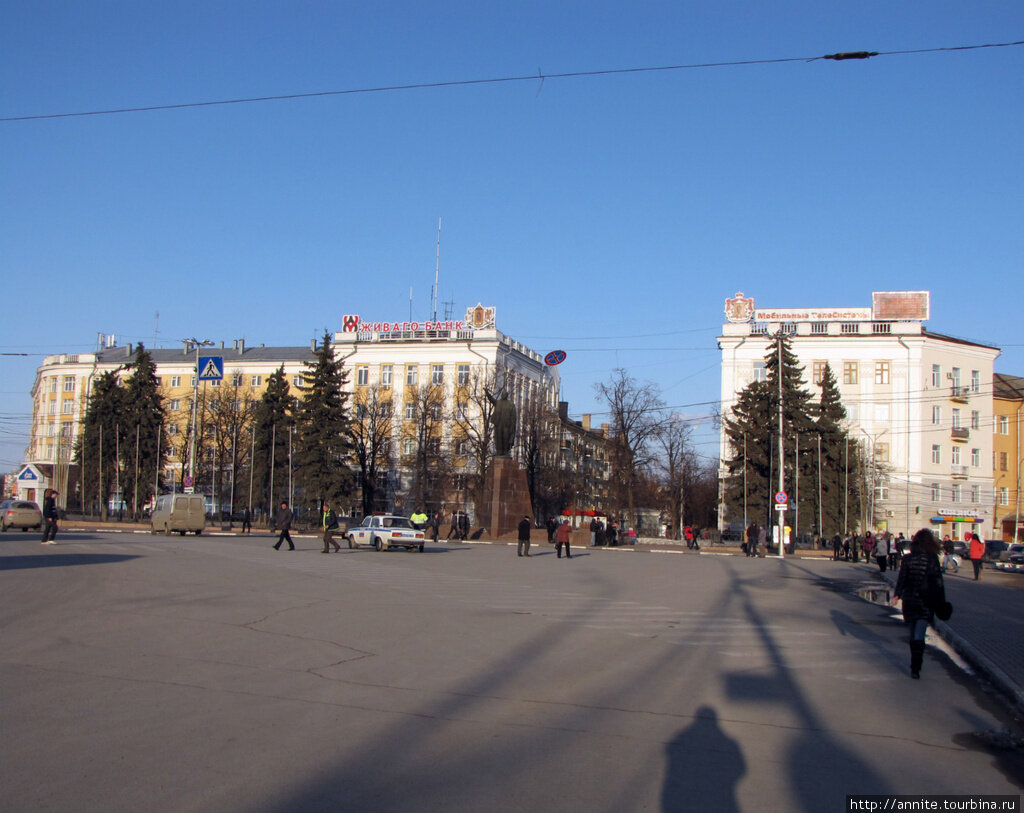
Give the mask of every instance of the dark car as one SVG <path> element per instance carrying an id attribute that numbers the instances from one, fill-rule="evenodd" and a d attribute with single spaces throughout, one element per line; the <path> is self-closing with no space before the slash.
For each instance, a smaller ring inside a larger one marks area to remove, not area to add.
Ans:
<path id="1" fill-rule="evenodd" d="M 969 545 L 962 540 L 952 541 L 953 549 L 953 553 L 961 558 L 966 561 L 969 557 Z"/>
<path id="2" fill-rule="evenodd" d="M 985 540 L 985 551 L 984 560 L 994 562 L 999 560 L 1002 553 L 1008 549 L 1009 545 L 1004 540 Z"/>

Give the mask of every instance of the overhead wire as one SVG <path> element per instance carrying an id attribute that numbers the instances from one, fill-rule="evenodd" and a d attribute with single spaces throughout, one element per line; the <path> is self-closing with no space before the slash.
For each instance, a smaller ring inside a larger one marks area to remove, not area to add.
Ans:
<path id="1" fill-rule="evenodd" d="M 1007 42 L 887 51 L 860 51 L 802 57 L 738 60 L 563 72 L 546 74 L 541 71 L 532 74 L 485 78 L 413 83 L 322 91 L 304 92 L 169 104 L 163 104 L 32 115 L 0 117 L 0 122 L 10 122 L 136 113 L 314 98 L 363 94 L 473 86 L 579 78 L 729 67 L 738 67 L 832 60 L 858 60 L 880 56 L 916 55 L 928 53 L 953 52 L 1021 46 L 1024 40 Z"/>

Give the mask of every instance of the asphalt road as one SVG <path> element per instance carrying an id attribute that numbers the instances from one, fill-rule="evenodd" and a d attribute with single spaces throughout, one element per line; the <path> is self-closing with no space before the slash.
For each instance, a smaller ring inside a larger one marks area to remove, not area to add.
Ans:
<path id="1" fill-rule="evenodd" d="M 273 551 L 269 536 L 163 538 L 140 534 L 67 532 L 54 547 L 18 534 L 0 539 L 2 714 L 0 776 L 5 810 L 308 811 L 842 811 L 847 794 L 1019 794 L 1024 783 L 1022 752 L 989 748 L 981 732 L 1018 728 L 1012 716 L 944 653 L 930 647 L 921 681 L 908 679 L 906 633 L 890 611 L 856 596 L 873 577 L 844 563 L 596 550 L 559 560 L 546 544 L 521 560 L 510 546 L 439 544 L 422 554 L 363 550 L 321 555 L 318 540 L 299 537 L 297 552 Z"/>

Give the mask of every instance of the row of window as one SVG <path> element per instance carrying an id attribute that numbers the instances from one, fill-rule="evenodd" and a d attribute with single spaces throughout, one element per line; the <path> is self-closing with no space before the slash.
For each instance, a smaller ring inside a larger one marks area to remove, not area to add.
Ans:
<path id="1" fill-rule="evenodd" d="M 939 444 L 933 444 L 931 448 L 931 463 L 941 465 L 942 461 L 942 446 Z M 951 449 L 951 457 L 950 464 L 956 466 L 961 465 L 961 446 L 957 445 L 953 445 Z M 972 448 L 970 458 L 971 462 L 970 465 L 976 468 L 981 467 L 980 457 L 981 451 L 977 448 Z"/>
<path id="2" fill-rule="evenodd" d="M 381 364 L 380 369 L 379 385 L 386 388 L 393 386 L 394 372 L 394 364 Z M 405 386 L 414 387 L 419 385 L 419 365 L 408 363 L 405 367 Z M 440 386 L 444 384 L 444 364 L 430 364 L 430 385 L 435 386 Z M 470 365 L 461 363 L 456 366 L 456 386 L 467 386 L 470 381 Z M 366 365 L 356 366 L 356 386 L 368 386 L 370 368 Z"/>
<path id="3" fill-rule="evenodd" d="M 953 408 L 951 416 L 952 423 L 951 424 L 952 428 L 957 429 L 963 428 L 962 419 L 962 411 L 958 408 Z M 932 405 L 932 424 L 937 426 L 942 424 L 942 407 L 937 405 Z M 971 410 L 970 428 L 975 430 L 980 429 L 981 416 L 979 410 Z"/>
<path id="4" fill-rule="evenodd" d="M 964 497 L 964 491 L 960 484 L 954 484 L 949 487 L 948 497 L 943 496 L 943 487 L 938 483 L 931 483 L 930 488 L 930 495 L 931 501 L 937 503 L 945 501 L 956 503 L 962 502 Z M 1002 506 L 1009 505 L 1009 487 L 1001 487 L 993 490 L 993 497 L 998 504 Z M 968 502 L 972 504 L 981 504 L 981 487 L 973 484 L 967 492 Z M 875 498 L 881 501 L 886 501 L 889 497 L 889 488 L 883 486 L 875 489 Z"/>
<path id="5" fill-rule="evenodd" d="M 941 364 L 932 364 L 931 383 L 933 387 L 942 387 L 943 385 Z M 980 392 L 981 384 L 980 375 L 980 371 L 976 370 L 971 370 L 971 376 L 970 391 L 976 394 Z M 961 379 L 961 369 L 958 367 L 952 367 L 948 375 L 949 380 L 952 387 L 959 388 Z"/>
<path id="6" fill-rule="evenodd" d="M 843 361 L 842 366 L 842 384 L 847 385 L 855 385 L 859 383 L 860 373 L 860 361 Z M 891 371 L 891 363 L 887 361 L 875 361 L 874 366 L 874 382 L 878 385 L 890 385 Z M 817 385 L 821 384 L 824 377 L 824 372 L 827 361 L 820 360 L 812 362 L 812 382 Z M 754 380 L 762 382 L 767 380 L 767 370 L 765 362 L 758 361 L 754 363 Z"/>

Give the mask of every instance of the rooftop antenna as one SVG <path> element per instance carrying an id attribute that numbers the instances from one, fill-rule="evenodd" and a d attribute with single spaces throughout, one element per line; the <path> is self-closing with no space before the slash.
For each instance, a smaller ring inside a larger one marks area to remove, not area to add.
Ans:
<path id="1" fill-rule="evenodd" d="M 441 230 L 442 219 L 439 216 L 436 257 L 435 274 L 432 301 L 432 318 L 435 323 L 437 320 L 437 305 L 438 287 L 439 265 Z"/>
<path id="2" fill-rule="evenodd" d="M 159 321 L 159 311 L 157 311 L 155 315 L 155 324 L 153 345 L 153 349 L 157 348 Z"/>
<path id="3" fill-rule="evenodd" d="M 411 323 L 413 316 L 412 309 L 413 311 L 413 289 L 410 285 L 409 298 L 409 319 Z"/>
<path id="4" fill-rule="evenodd" d="M 447 321 L 451 320 L 453 311 L 454 304 L 454 300 L 448 300 L 442 303 L 445 307 L 444 308 L 444 320 Z"/>

